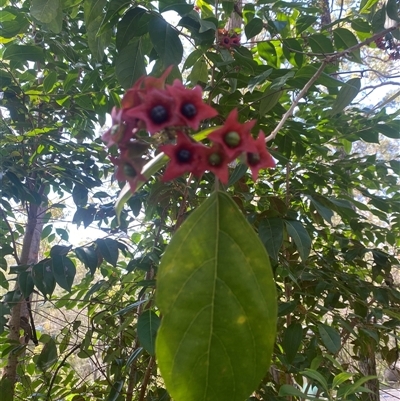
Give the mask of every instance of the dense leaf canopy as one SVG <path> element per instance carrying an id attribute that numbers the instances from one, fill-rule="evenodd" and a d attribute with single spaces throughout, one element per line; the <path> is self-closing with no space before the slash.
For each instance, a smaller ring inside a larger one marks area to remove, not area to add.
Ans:
<path id="1" fill-rule="evenodd" d="M 5 368 L 0 384 L 1 400 L 166 400 L 205 400 L 257 400 L 310 399 L 375 399 L 386 367 L 393 367 L 399 357 L 397 328 L 400 323 L 399 259 L 400 235 L 400 183 L 398 86 L 400 49 L 399 1 L 362 0 L 360 4 L 330 10 L 328 1 L 291 2 L 266 0 L 256 2 L 161 0 L 157 2 L 116 0 L 0 0 L 0 187 L 0 283 L 3 299 L 0 305 L 0 365 Z M 235 108 L 241 125 L 256 120 L 251 130 L 255 138 L 262 130 L 277 167 L 260 171 L 256 181 L 242 158 L 229 164 L 229 182 L 221 184 L 210 171 L 197 178 L 186 174 L 165 183 L 162 179 L 169 158 L 158 153 L 160 144 L 170 146 L 175 137 L 172 129 L 139 138 L 145 142 L 143 179 L 133 193 L 124 182 L 116 182 L 113 162 L 119 153 L 115 147 L 106 148 L 100 136 L 110 122 L 110 111 L 120 109 L 123 96 L 145 74 L 159 78 L 172 65 L 167 84 L 179 78 L 187 88 L 201 87 L 205 104 L 219 112 L 190 132 L 194 139 L 208 145 L 207 137 L 222 126 Z M 65 219 L 80 228 L 99 227 L 102 234 L 84 242 L 71 237 Z M 35 249 L 35 231 L 40 238 Z"/>

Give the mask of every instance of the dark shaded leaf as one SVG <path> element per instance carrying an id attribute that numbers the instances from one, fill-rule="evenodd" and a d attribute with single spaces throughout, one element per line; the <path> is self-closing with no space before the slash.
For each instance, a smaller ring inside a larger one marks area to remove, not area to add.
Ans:
<path id="1" fill-rule="evenodd" d="M 73 282 L 76 272 L 76 268 L 73 262 L 67 257 L 58 255 L 54 255 L 52 258 L 52 267 L 54 278 L 59 286 L 68 291 L 71 291 L 72 286 Z"/>
<path id="2" fill-rule="evenodd" d="M 167 67 L 174 64 L 177 65 L 181 62 L 183 54 L 183 47 L 178 34 L 174 28 L 161 17 L 153 17 L 149 22 L 149 34 L 154 47 L 163 63 L 165 67 Z"/>
<path id="3" fill-rule="evenodd" d="M 97 239 L 96 242 L 98 249 L 105 260 L 112 265 L 115 266 L 118 260 L 118 256 L 119 252 L 117 241 L 114 240 L 109 238 L 105 238 L 107 239 Z"/>
<path id="4" fill-rule="evenodd" d="M 148 309 L 141 313 L 138 319 L 137 328 L 138 337 L 140 343 L 143 347 L 149 354 L 154 355 L 155 353 L 155 345 L 156 335 L 161 322 L 161 318 L 152 311 Z"/>

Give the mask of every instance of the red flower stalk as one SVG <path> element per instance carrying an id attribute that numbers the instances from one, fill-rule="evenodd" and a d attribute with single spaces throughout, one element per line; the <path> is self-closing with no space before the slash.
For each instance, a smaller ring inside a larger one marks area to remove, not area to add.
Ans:
<path id="1" fill-rule="evenodd" d="M 124 110 L 124 118 L 128 120 L 135 118 L 141 120 L 145 123 L 147 131 L 151 134 L 153 134 L 160 131 L 166 127 L 180 124 L 179 123 L 179 117 L 174 99 L 165 91 L 152 88 L 148 90 L 143 98 L 143 103 L 136 107 L 130 109 Z"/>
<path id="2" fill-rule="evenodd" d="M 202 95 L 202 90 L 200 86 L 196 86 L 191 90 L 186 88 L 180 81 L 176 79 L 172 86 L 166 86 L 169 93 L 175 100 L 179 116 L 181 120 L 181 125 L 185 125 L 190 127 L 194 130 L 198 129 L 201 121 L 205 119 L 214 117 L 219 114 L 215 109 L 203 102 Z"/>
<path id="3" fill-rule="evenodd" d="M 212 141 L 221 145 L 228 157 L 229 162 L 235 159 L 242 152 L 247 152 L 252 153 L 257 151 L 255 144 L 250 132 L 257 121 L 253 120 L 242 124 L 237 121 L 238 113 L 237 108 L 231 111 L 231 112 L 225 122 L 224 126 L 212 132 L 208 137 Z"/>
<path id="4" fill-rule="evenodd" d="M 160 150 L 169 156 L 170 160 L 163 176 L 163 181 L 169 181 L 187 172 L 191 172 L 197 175 L 201 175 L 202 171 L 200 166 L 202 149 L 204 148 L 204 145 L 193 141 L 185 134 L 181 132 L 177 132 L 177 141 L 175 145 L 164 145 L 160 147 Z"/>
<path id="5" fill-rule="evenodd" d="M 267 168 L 273 168 L 276 164 L 273 158 L 267 150 L 265 142 L 265 137 L 264 133 L 260 130 L 258 138 L 254 142 L 256 148 L 256 152 L 251 152 L 246 154 L 247 163 L 250 168 L 252 172 L 252 177 L 255 182 L 258 178 L 259 170 Z"/>
<path id="6" fill-rule="evenodd" d="M 199 171 L 203 172 L 206 170 L 213 172 L 219 179 L 223 184 L 227 184 L 229 179 L 229 175 L 228 164 L 230 160 L 228 158 L 223 147 L 218 144 L 214 144 L 211 148 L 204 146 L 201 152 L 201 162 L 199 165 Z"/>

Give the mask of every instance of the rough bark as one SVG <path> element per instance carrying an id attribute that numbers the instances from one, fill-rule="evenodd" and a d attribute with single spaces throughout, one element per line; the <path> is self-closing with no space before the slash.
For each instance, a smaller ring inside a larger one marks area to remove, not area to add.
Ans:
<path id="1" fill-rule="evenodd" d="M 44 222 L 43 217 L 45 210 L 44 205 L 28 204 L 28 218 L 20 258 L 21 265 L 32 265 L 38 262 L 38 258 L 40 247 L 40 240 Z M 20 342 L 21 319 L 29 322 L 30 318 L 27 301 L 21 297 L 20 301 L 14 305 L 11 311 L 11 316 L 9 322 L 9 331 L 8 338 L 12 343 L 16 343 Z M 14 390 L 17 379 L 17 369 L 19 360 L 19 356 L 11 351 L 8 356 L 8 360 L 3 372 L 3 378 L 7 378 L 12 390 L 12 399 L 14 396 Z M 18 284 L 15 287 L 15 292 L 19 291 Z"/>

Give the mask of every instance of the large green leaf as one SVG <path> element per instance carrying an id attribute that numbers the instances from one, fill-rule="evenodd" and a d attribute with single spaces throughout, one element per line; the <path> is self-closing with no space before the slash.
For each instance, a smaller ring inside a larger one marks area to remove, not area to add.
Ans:
<path id="1" fill-rule="evenodd" d="M 58 9 L 60 5 L 60 0 L 32 0 L 31 8 L 30 11 L 32 16 L 41 22 L 45 23 L 49 23 L 57 17 Z"/>
<path id="2" fill-rule="evenodd" d="M 117 61 L 115 73 L 118 80 L 121 85 L 125 88 L 130 88 L 134 84 L 137 79 L 146 74 L 146 68 L 143 47 L 143 38 L 139 38 L 135 40 L 129 45 L 123 48 L 120 52 Z"/>
<path id="3" fill-rule="evenodd" d="M 231 198 L 226 193 L 216 192 L 194 211 L 173 237 L 161 261 L 158 275 L 156 300 L 163 316 L 156 342 L 156 349 L 159 366 L 169 392 L 176 401 L 243 401 L 258 386 L 268 369 L 275 337 L 277 309 L 275 287 L 267 253 L 254 231 Z"/>
<path id="4" fill-rule="evenodd" d="M 183 47 L 178 34 L 174 28 L 161 17 L 154 17 L 149 22 L 149 34 L 154 47 L 163 63 L 166 67 L 173 64 L 177 65 L 181 62 L 183 54 Z"/>

